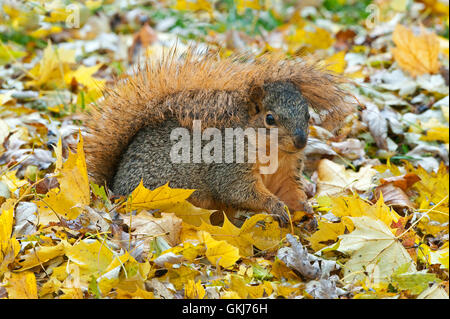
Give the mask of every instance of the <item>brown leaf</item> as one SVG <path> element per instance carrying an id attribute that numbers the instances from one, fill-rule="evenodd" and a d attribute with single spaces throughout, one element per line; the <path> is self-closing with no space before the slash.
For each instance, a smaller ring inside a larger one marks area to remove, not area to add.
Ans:
<path id="1" fill-rule="evenodd" d="M 138 33 L 136 33 L 133 38 L 133 42 L 128 51 L 128 55 L 129 63 L 132 63 L 133 59 L 137 55 L 139 50 L 147 47 L 154 43 L 157 39 L 157 35 L 155 31 L 150 27 L 148 23 L 145 23 Z"/>
<path id="2" fill-rule="evenodd" d="M 381 184 L 384 184 L 391 183 L 395 186 L 400 188 L 404 191 L 405 191 L 410 188 L 413 184 L 421 180 L 421 178 L 417 175 L 413 173 L 409 173 L 404 175 L 399 176 L 395 176 L 387 178 L 380 179 Z"/>
<path id="3" fill-rule="evenodd" d="M 340 30 L 336 35 L 336 43 L 335 41 L 334 47 L 338 50 L 346 50 L 350 49 L 353 43 L 353 41 L 356 35 L 357 35 L 356 32 L 350 29 L 346 29 L 348 30 Z"/>
<path id="4" fill-rule="evenodd" d="M 393 183 L 386 183 L 379 186 L 374 190 L 374 201 L 376 201 L 380 198 L 380 194 L 382 194 L 385 204 L 389 206 L 396 206 L 401 208 L 405 207 L 411 209 L 415 207 L 415 203 L 411 202 L 407 194 L 399 187 L 398 187 Z"/>

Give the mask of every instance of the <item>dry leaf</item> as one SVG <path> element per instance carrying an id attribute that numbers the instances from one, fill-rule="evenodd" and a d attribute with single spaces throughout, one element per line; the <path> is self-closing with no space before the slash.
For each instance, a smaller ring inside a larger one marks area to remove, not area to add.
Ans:
<path id="1" fill-rule="evenodd" d="M 360 168 L 359 172 L 355 172 L 351 170 L 346 170 L 344 165 L 338 164 L 326 159 L 320 161 L 318 169 L 318 175 L 317 192 L 316 197 L 344 193 L 347 191 L 366 191 L 375 186 L 373 179 L 377 171 L 371 168 L 371 166 L 365 166 Z"/>
<path id="2" fill-rule="evenodd" d="M 406 70 L 413 76 L 421 75 L 427 73 L 434 74 L 439 72 L 440 64 L 438 60 L 438 57 L 440 49 L 440 43 L 436 34 L 427 32 L 422 27 L 421 34 L 416 36 L 413 31 L 399 24 L 396 27 L 393 33 L 393 40 L 396 45 L 392 50 L 395 59 L 402 69 Z"/>
<path id="3" fill-rule="evenodd" d="M 150 249 L 150 243 L 156 236 L 160 236 L 165 239 L 170 246 L 176 246 L 180 241 L 180 233 L 182 220 L 173 214 L 171 213 L 162 213 L 160 218 L 155 217 L 147 211 L 143 211 L 135 216 L 123 216 L 124 223 L 130 227 L 132 236 L 135 236 L 136 239 L 144 241 L 144 253 L 148 253 Z"/>

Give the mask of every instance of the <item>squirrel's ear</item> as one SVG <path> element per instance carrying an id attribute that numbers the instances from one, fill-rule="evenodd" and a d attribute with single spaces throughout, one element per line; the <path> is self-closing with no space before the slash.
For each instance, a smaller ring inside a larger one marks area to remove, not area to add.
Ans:
<path id="1" fill-rule="evenodd" d="M 250 87 L 249 98 L 249 114 L 252 116 L 257 114 L 263 110 L 263 105 L 262 101 L 264 97 L 264 91 L 262 87 L 258 85 L 257 85 Z"/>

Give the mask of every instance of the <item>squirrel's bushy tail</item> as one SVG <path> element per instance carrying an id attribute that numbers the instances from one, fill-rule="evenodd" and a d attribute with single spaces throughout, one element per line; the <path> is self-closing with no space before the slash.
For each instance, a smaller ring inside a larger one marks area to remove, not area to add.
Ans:
<path id="1" fill-rule="evenodd" d="M 86 159 L 89 173 L 97 184 L 109 183 L 114 174 L 121 155 L 135 134 L 144 126 L 161 122 L 169 115 L 178 119 L 181 125 L 189 127 L 194 119 L 207 120 L 205 124 L 211 127 L 219 127 L 234 121 L 239 113 L 242 103 L 234 103 L 235 99 L 249 100 L 251 88 L 273 81 L 290 81 L 295 84 L 321 117 L 325 127 L 334 127 L 352 108 L 346 99 L 348 95 L 342 87 L 345 80 L 319 67 L 312 61 L 285 60 L 270 54 L 244 61 L 243 57 L 219 59 L 216 54 L 208 54 L 200 56 L 194 54 L 191 48 L 180 59 L 174 49 L 156 62 L 147 62 L 139 71 L 119 81 L 112 87 L 105 90 L 103 99 L 83 117 L 86 129 L 85 144 Z M 182 103 L 189 100 L 198 102 L 194 103 Z M 202 104 L 197 101 L 207 101 Z"/>

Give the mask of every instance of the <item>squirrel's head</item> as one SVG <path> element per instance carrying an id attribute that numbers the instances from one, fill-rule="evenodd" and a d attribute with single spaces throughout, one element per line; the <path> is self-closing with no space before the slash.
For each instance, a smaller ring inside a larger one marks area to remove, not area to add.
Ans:
<path id="1" fill-rule="evenodd" d="M 278 133 L 279 147 L 282 151 L 289 152 L 296 152 L 304 148 L 306 145 L 309 132 L 309 122 L 310 116 L 308 108 L 309 103 L 296 86 L 292 82 L 286 81 L 279 81 L 277 82 L 268 83 L 261 86 L 257 86 L 251 89 L 249 113 L 251 117 L 251 121 L 255 127 L 278 128 Z"/>

